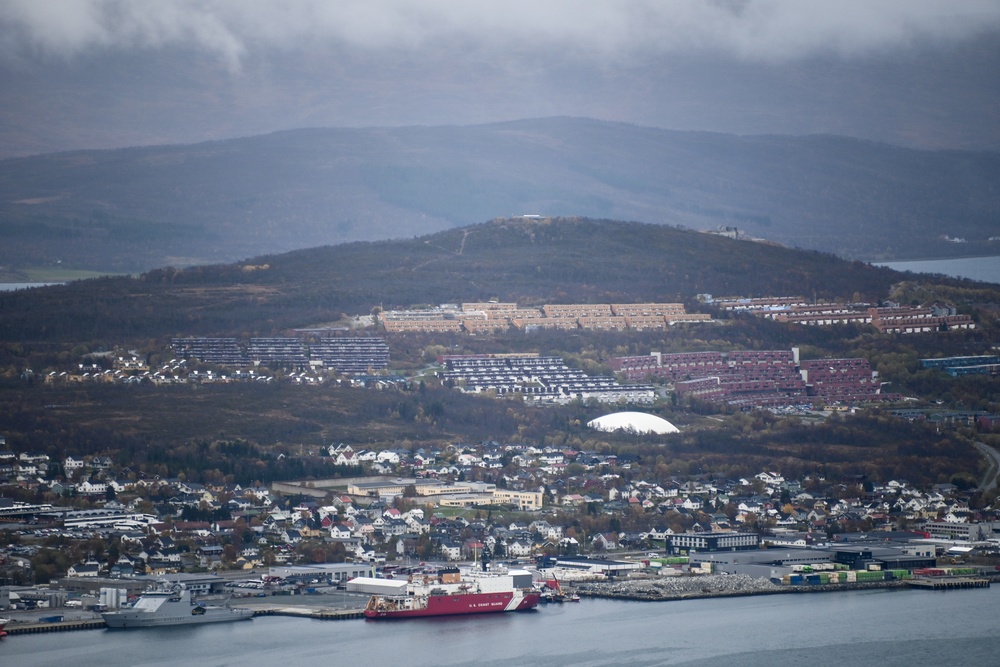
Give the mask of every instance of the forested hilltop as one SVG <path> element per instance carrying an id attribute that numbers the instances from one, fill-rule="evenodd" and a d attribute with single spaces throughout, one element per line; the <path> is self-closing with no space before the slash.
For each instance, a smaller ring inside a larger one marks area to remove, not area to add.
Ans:
<path id="1" fill-rule="evenodd" d="M 833 136 L 747 136 L 671 131 L 585 119 L 547 118 L 476 126 L 296 130 L 255 137 L 197 144 L 64 153 L 0 161 L 0 263 L 6 270 L 39 267 L 138 272 L 165 265 L 183 266 L 235 261 L 248 256 L 344 242 L 413 237 L 501 216 L 525 213 L 626 219 L 698 229 L 737 227 L 755 237 L 852 258 L 879 259 L 997 254 L 995 235 L 1000 204 L 993 187 L 1000 179 L 1000 154 L 915 150 Z"/>
<path id="2" fill-rule="evenodd" d="M 698 294 L 758 296 L 798 294 L 814 298 L 877 302 L 886 298 L 904 276 L 898 272 L 825 254 L 721 237 L 668 226 L 589 219 L 514 219 L 504 219 L 403 241 L 355 243 L 263 256 L 234 264 L 152 270 L 137 277 L 101 278 L 36 290 L 0 294 L 0 340 L 21 344 L 37 342 L 83 343 L 108 348 L 135 340 L 184 335 L 269 335 L 286 329 L 340 320 L 343 315 L 367 314 L 375 307 L 392 308 L 423 304 L 499 299 L 523 304 L 583 302 L 692 302 Z M 974 282 L 942 279 L 935 282 L 979 300 L 989 299 Z"/>

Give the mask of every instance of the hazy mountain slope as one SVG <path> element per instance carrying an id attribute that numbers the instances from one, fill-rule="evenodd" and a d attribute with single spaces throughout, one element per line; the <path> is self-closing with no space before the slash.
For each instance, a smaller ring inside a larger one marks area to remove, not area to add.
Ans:
<path id="1" fill-rule="evenodd" d="M 943 235 L 966 238 L 981 253 L 1000 220 L 1000 154 L 913 150 L 835 137 L 736 136 L 668 131 L 582 119 L 554 118 L 468 127 L 304 130 L 194 145 L 69 153 L 0 161 L 0 264 L 27 266 L 57 262 L 76 268 L 134 270 L 157 266 L 229 261 L 253 255 L 346 241 L 407 237 L 512 214 L 581 215 L 708 228 L 736 225 L 749 233 L 786 244 L 864 258 L 928 257 L 970 252 L 970 248 L 940 240 Z"/>

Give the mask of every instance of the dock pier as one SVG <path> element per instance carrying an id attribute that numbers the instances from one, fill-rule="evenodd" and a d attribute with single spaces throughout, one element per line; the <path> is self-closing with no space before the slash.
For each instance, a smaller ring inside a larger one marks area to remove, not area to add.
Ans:
<path id="1" fill-rule="evenodd" d="M 907 584 L 913 587 L 931 590 L 950 590 L 976 588 L 990 588 L 990 581 L 987 579 L 963 577 L 920 577 L 905 581 Z"/>
<path id="2" fill-rule="evenodd" d="M 59 632 L 82 630 L 103 629 L 107 627 L 104 619 L 94 619 L 90 620 L 84 619 L 82 620 L 12 624 L 8 625 L 5 630 L 9 636 L 28 634 Z"/>
<path id="3" fill-rule="evenodd" d="M 289 616 L 319 620 L 348 620 L 364 618 L 363 609 L 340 609 L 325 607 L 303 607 L 276 605 L 254 605 L 253 610 L 253 617 L 270 616 Z M 81 630 L 102 630 L 107 628 L 105 621 L 101 618 L 93 619 L 79 619 L 56 621 L 44 621 L 13 623 L 7 625 L 5 629 L 8 636 L 72 631 Z"/>
<path id="4" fill-rule="evenodd" d="M 358 619 L 364 617 L 362 609 L 342 609 L 284 606 L 269 606 L 254 607 L 254 617 L 275 615 L 317 619 L 318 620 L 341 620 Z"/>

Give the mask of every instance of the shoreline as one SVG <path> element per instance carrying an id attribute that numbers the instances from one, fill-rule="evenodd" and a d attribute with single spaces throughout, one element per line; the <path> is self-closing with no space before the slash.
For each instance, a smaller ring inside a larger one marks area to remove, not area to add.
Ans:
<path id="1" fill-rule="evenodd" d="M 798 594 L 812 594 L 887 589 L 920 589 L 907 580 L 786 586 L 735 575 L 709 575 L 705 577 L 683 578 L 684 589 L 663 590 L 661 586 L 682 584 L 679 578 L 627 580 L 618 582 L 565 582 L 566 586 L 581 597 L 634 602 L 673 602 L 691 600 Z M 251 604 L 246 606 L 255 609 L 254 617 L 278 615 L 319 620 L 344 620 L 363 619 L 363 608 L 355 609 L 317 604 L 314 598 L 309 606 L 296 608 L 287 604 Z M 83 630 L 108 629 L 102 619 L 81 614 L 77 617 L 55 622 L 17 621 L 7 626 L 8 638 L 18 635 Z M 991 583 L 1000 583 L 1000 573 L 984 573 L 976 577 Z M 728 588 L 711 588 L 722 583 L 733 585 Z"/>
<path id="2" fill-rule="evenodd" d="M 994 259 L 998 256 L 996 253 L 982 255 L 969 255 L 936 257 L 928 257 L 905 259 L 873 260 L 858 260 L 876 266 L 893 263 L 905 263 L 928 262 L 959 260 Z"/>

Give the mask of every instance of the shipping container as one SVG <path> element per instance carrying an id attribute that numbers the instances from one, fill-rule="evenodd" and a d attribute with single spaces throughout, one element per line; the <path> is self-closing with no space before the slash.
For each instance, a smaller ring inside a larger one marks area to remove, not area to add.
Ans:
<path id="1" fill-rule="evenodd" d="M 945 570 L 941 568 L 925 568 L 921 569 L 913 570 L 913 574 L 917 576 L 942 576 L 946 574 Z"/>

